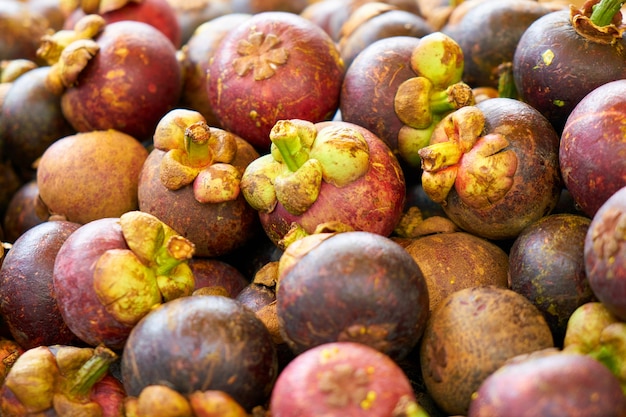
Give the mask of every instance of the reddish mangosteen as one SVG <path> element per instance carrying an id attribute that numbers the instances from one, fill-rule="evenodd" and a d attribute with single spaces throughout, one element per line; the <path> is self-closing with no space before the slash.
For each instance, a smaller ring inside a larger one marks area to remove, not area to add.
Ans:
<path id="1" fill-rule="evenodd" d="M 622 0 L 601 1 L 597 0 L 588 0 L 580 7 L 571 6 L 569 10 L 561 10 L 546 14 L 531 24 L 520 38 L 513 59 L 513 72 L 516 86 L 522 100 L 536 109 L 546 117 L 560 134 L 570 113 L 582 98 L 596 88 L 608 82 L 626 78 L 626 39 L 622 36 L 625 29 L 621 12 Z"/>
<path id="2" fill-rule="evenodd" d="M 407 376 L 394 360 L 379 351 L 364 344 L 344 341 L 323 344 L 306 351 L 294 358 L 280 374 L 272 393 L 269 412 L 275 417 L 289 417 L 294 416 L 311 417 L 324 415 L 329 416 L 369 417 L 374 416 L 420 416 L 425 414 L 416 401 L 414 392 Z"/>
<path id="3" fill-rule="evenodd" d="M 529 105 L 518 100 L 507 98 L 494 98 L 456 110 L 444 118 L 435 129 L 429 145 L 419 150 L 422 161 L 422 186 L 432 200 L 441 204 L 447 216 L 464 230 L 488 239 L 502 240 L 514 238 L 528 225 L 549 213 L 556 206 L 562 187 L 558 160 L 559 137 L 553 127 L 543 115 Z"/>
<path id="4" fill-rule="evenodd" d="M 81 224 L 65 221 L 49 221 L 36 226 L 25 232 L 15 241 L 3 260 L 0 270 L 0 314 L 8 327 L 14 340 L 26 349 L 43 345 L 66 344 L 74 344 L 80 341 L 66 325 L 58 307 L 53 282 L 53 268 L 58 251 L 69 235 L 79 228 Z"/>
<path id="5" fill-rule="evenodd" d="M 370 131 L 355 124 L 338 121 L 315 123 L 293 119 L 278 121 L 270 133 L 271 152 L 260 157 L 248 165 L 242 177 L 241 189 L 248 203 L 258 211 L 264 231 L 276 245 L 285 248 L 282 240 L 295 223 L 307 233 L 314 233 L 318 226 L 332 222 L 343 224 L 353 229 L 371 232 L 386 236 L 391 234 L 402 214 L 406 193 L 404 174 L 398 161 L 384 142 Z"/>
<path id="6" fill-rule="evenodd" d="M 210 127 L 202 115 L 195 110 L 173 109 L 160 120 L 153 137 L 154 148 L 143 165 L 138 186 L 139 209 L 155 216 L 179 232 L 195 244 L 195 256 L 212 257 L 225 255 L 242 246 L 261 231 L 257 213 L 246 201 L 240 189 L 241 176 L 249 163 L 259 156 L 255 149 L 246 141 L 234 134 L 218 128 Z"/>
<path id="7" fill-rule="evenodd" d="M 610 312 L 621 320 L 626 320 L 626 246 L 622 231 L 626 221 L 626 186 L 614 193 L 600 208 L 593 217 L 585 238 L 584 248 L 585 270 L 592 290 L 599 301 L 603 303 Z"/>
<path id="8" fill-rule="evenodd" d="M 83 1 L 73 10 L 65 10 L 68 15 L 65 20 L 63 28 L 70 31 L 78 21 L 87 14 L 97 14 L 103 17 L 107 23 L 112 23 L 127 20 L 143 22 L 154 27 L 164 34 L 172 43 L 175 48 L 179 48 L 182 44 L 182 31 L 175 10 L 168 0 L 98 0 L 94 1 Z M 66 5 L 71 2 L 65 2 Z"/>
<path id="9" fill-rule="evenodd" d="M 195 287 L 194 275 L 188 265 L 194 249 L 193 244 L 152 215 L 138 211 L 130 211 L 117 218 L 103 218 L 84 224 L 69 236 L 58 251 L 53 269 L 53 282 L 59 308 L 65 322 L 72 332 L 89 345 L 96 346 L 102 343 L 114 350 L 122 349 L 131 330 L 139 320 L 158 305 L 179 297 L 191 295 Z"/>
<path id="10" fill-rule="evenodd" d="M 483 381 L 473 397 L 467 413 L 467 417 L 489 417 L 499 415 L 505 415 L 509 417 L 519 417 L 532 415 L 541 416 L 557 416 L 580 417 L 595 416 L 620 417 L 626 410 L 626 401 L 618 380 L 606 367 L 598 361 L 586 355 L 554 352 L 543 354 L 539 352 L 514 358 L 504 365 Z"/>
<path id="11" fill-rule="evenodd" d="M 626 154 L 626 142 L 623 138 L 623 133 L 626 126 L 626 78 L 601 85 L 582 98 L 569 115 L 562 132 L 559 156 L 562 176 L 565 186 L 580 209 L 589 216 L 593 217 L 602 204 L 617 191 L 626 185 L 626 164 L 623 159 Z"/>
<path id="12" fill-rule="evenodd" d="M 160 118 L 178 102 L 182 86 L 181 68 L 177 58 L 177 50 L 165 35 L 149 24 L 130 20 L 108 23 L 99 15 L 92 14 L 84 17 L 75 24 L 73 30 L 62 30 L 43 38 L 38 54 L 52 66 L 47 82 L 48 88 L 60 95 L 63 114 L 71 125 L 79 132 L 98 130 L 115 129 L 128 134 L 142 141 L 150 139 Z"/>
<path id="13" fill-rule="evenodd" d="M 429 296 L 426 282 L 418 265 L 404 248 L 390 239 L 371 232 L 349 231 L 337 233 L 317 233 L 299 239 L 289 245 L 280 260 L 276 294 L 278 320 L 281 333 L 287 343 L 296 354 L 325 343 L 343 341 L 363 343 L 384 353 L 395 359 L 402 359 L 416 346 L 424 330 L 429 313 Z"/>
<path id="14" fill-rule="evenodd" d="M 269 133 L 277 121 L 285 119 L 300 119 L 316 122 L 328 120 L 336 113 L 339 103 L 339 95 L 344 72 L 344 65 L 336 45 L 327 33 L 314 23 L 296 14 L 276 11 L 258 13 L 229 32 L 215 50 L 208 69 L 207 89 L 212 108 L 222 127 L 240 136 L 261 151 L 267 151 L 271 144 Z"/>

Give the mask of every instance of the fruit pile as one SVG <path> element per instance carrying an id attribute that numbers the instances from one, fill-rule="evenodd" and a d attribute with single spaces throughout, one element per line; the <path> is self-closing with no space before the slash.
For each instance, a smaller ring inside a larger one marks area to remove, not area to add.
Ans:
<path id="1" fill-rule="evenodd" d="M 626 54 L 624 0 L 588 0 L 580 4 L 558 1 L 496 0 L 270 0 L 4 0 L 0 2 L 0 411 L 2 417 L 68 416 L 105 417 L 444 417 L 625 416 L 626 410 Z"/>

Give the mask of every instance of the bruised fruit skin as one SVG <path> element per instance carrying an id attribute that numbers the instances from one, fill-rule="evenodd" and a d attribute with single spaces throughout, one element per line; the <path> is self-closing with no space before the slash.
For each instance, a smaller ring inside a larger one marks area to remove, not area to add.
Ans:
<path id="1" fill-rule="evenodd" d="M 553 347 L 553 339 L 550 329 L 540 311 L 525 297 L 509 289 L 492 286 L 479 286 L 458 290 L 443 300 L 430 316 L 420 344 L 421 369 L 427 391 L 440 408 L 450 415 L 465 415 L 471 402 L 472 395 L 480 386 L 482 382 L 508 360 L 518 355 Z"/>
<path id="2" fill-rule="evenodd" d="M 554 214 L 543 217 L 523 230 L 512 245 L 509 255 L 509 284 L 511 289 L 525 296 L 535 304 L 542 312 L 553 333 L 555 344 L 561 346 L 564 338 L 568 320 L 573 312 L 581 305 L 595 299 L 585 272 L 583 248 L 590 222 L 589 218 L 573 214 Z"/>
<path id="3" fill-rule="evenodd" d="M 626 188 L 621 188 L 603 204 L 593 217 L 585 238 L 584 249 L 585 268 L 591 288 L 599 301 L 603 303 L 610 312 L 622 320 L 626 320 L 626 247 L 623 230 L 626 223 Z"/>
<path id="4" fill-rule="evenodd" d="M 123 214 L 120 218 L 106 218 L 93 221 L 80 227 L 64 242 L 56 257 L 53 274 L 54 287 L 62 316 L 74 334 L 91 346 L 103 343 L 113 349 L 121 349 L 132 329 L 140 319 L 160 304 L 181 297 L 191 295 L 195 286 L 194 276 L 187 262 L 193 254 L 194 245 L 152 215 L 137 210 Z"/>
<path id="5" fill-rule="evenodd" d="M 259 12 L 227 33 L 215 50 L 207 72 L 208 76 L 206 86 L 211 106 L 222 127 L 240 136 L 261 151 L 267 151 L 270 145 L 269 132 L 279 119 L 301 119 L 318 122 L 330 119 L 337 110 L 344 68 L 338 49 L 328 34 L 311 21 L 290 12 Z"/>
<path id="6" fill-rule="evenodd" d="M 626 401 L 618 381 L 604 365 L 589 357 L 581 354 L 563 353 L 558 352 L 542 356 L 514 360 L 504 365 L 486 379 L 473 397 L 467 417 L 485 417 L 497 415 L 506 415 L 512 417 L 532 415 L 542 416 L 551 415 L 558 415 L 575 417 L 598 416 L 616 417 L 621 416 L 626 408 Z"/>
<path id="7" fill-rule="evenodd" d="M 123 383 L 128 395 L 137 396 L 146 386 L 165 383 L 179 392 L 187 395 L 199 390 L 223 390 L 249 412 L 253 407 L 263 404 L 269 396 L 277 375 L 277 361 L 276 348 L 266 327 L 252 311 L 234 299 L 217 295 L 193 295 L 165 303 L 145 316 L 132 331 L 122 354 L 121 370 Z"/>
<path id="8" fill-rule="evenodd" d="M 55 61 L 55 55 L 49 56 L 50 51 L 42 51 L 41 55 L 52 62 L 53 70 L 48 84 L 61 94 L 61 106 L 64 116 L 76 131 L 83 132 L 97 130 L 115 129 L 131 135 L 141 141 L 150 139 L 160 118 L 178 102 L 182 87 L 181 68 L 176 56 L 176 50 L 168 38 L 153 26 L 137 21 L 126 20 L 102 25 L 96 33 L 70 43 L 63 48 L 63 54 Z M 95 15 L 88 15 L 75 24 L 75 32 L 86 19 L 96 21 Z M 52 41 L 61 41 L 52 35 Z"/>
<path id="9" fill-rule="evenodd" d="M 98 219 L 108 217 L 117 217 L 126 212 L 138 208 L 138 183 L 141 170 L 149 152 L 135 138 L 115 130 L 79 133 L 59 139 L 47 148 L 38 163 L 37 176 L 37 184 L 40 198 L 47 208 L 51 215 L 61 216 L 67 220 L 83 224 Z"/>
<path id="10" fill-rule="evenodd" d="M 242 192 L 250 205 L 258 210 L 262 226 L 268 236 L 277 246 L 284 248 L 285 244 L 281 241 L 296 222 L 308 234 L 314 233 L 319 225 L 331 222 L 341 223 L 355 230 L 371 232 L 386 236 L 391 234 L 402 214 L 406 193 L 404 174 L 398 161 L 385 143 L 371 132 L 355 124 L 338 121 L 323 122 L 314 124 L 303 120 L 287 120 L 278 122 L 273 131 L 271 152 L 252 162 L 243 174 L 241 185 Z"/>
<path id="11" fill-rule="evenodd" d="M 423 332 L 429 312 L 429 298 L 426 283 L 420 269 L 410 255 L 399 245 L 383 236 L 367 232 L 356 231 L 332 234 L 317 244 L 318 236 L 326 234 L 314 234 L 296 241 L 289 246 L 281 259 L 276 295 L 276 311 L 281 332 L 290 348 L 297 354 L 320 344 L 339 341 L 360 342 L 378 350 L 396 359 L 402 359 L 416 345 Z M 290 256 L 297 247 L 304 248 L 304 254 L 298 249 L 292 255 L 298 255 L 294 262 Z M 315 243 L 309 245 L 307 240 Z"/>
<path id="12" fill-rule="evenodd" d="M 564 184 L 574 200 L 584 213 L 592 217 L 607 199 L 626 184 L 626 167 L 623 161 L 626 154 L 626 143 L 623 139 L 623 132 L 626 127 L 626 101 L 625 97 L 626 87 L 626 80 L 616 80 L 598 87 L 585 96 L 574 108 L 567 119 L 561 138 L 559 157 Z M 612 167 L 608 172 L 604 167 Z"/>
<path id="13" fill-rule="evenodd" d="M 61 246 L 70 234 L 80 227 L 80 224 L 64 221 L 49 221 L 36 226 L 25 232 L 16 240 L 4 258 L 0 270 L 0 312 L 4 321 L 8 326 L 14 340 L 26 349 L 42 345 L 65 344 L 72 344 L 78 341 L 65 323 L 58 307 L 53 284 L 53 273 L 55 258 Z"/>
<path id="14" fill-rule="evenodd" d="M 270 400 L 270 411 L 272 416 L 279 417 L 297 416 L 309 417 L 325 415 L 338 415 L 355 417 L 366 416 L 390 416 L 406 402 L 415 402 L 412 386 L 403 371 L 391 358 L 377 350 L 362 344 L 351 342 L 334 342 L 324 344 L 308 350 L 294 358 L 279 375 Z"/>
<path id="15" fill-rule="evenodd" d="M 157 217 L 193 242 L 196 248 L 196 255 L 202 257 L 212 257 L 224 255 L 242 246 L 260 231 L 258 214 L 246 201 L 240 189 L 241 177 L 248 164 L 259 156 L 256 150 L 247 142 L 238 136 L 224 130 L 208 126 L 203 116 L 197 110 L 175 109 L 167 113 L 158 124 L 154 137 L 154 147 L 145 162 L 141 171 L 138 187 L 139 209 Z"/>
<path id="16" fill-rule="evenodd" d="M 450 233 L 437 233 L 412 239 L 405 249 L 414 259 L 422 272 L 427 283 L 431 312 L 435 309 L 439 302 L 455 291 L 472 286 L 483 285 L 496 285 L 502 287 L 508 287 L 507 276 L 509 261 L 507 253 L 490 241 L 465 232 L 452 232 Z"/>
<path id="17" fill-rule="evenodd" d="M 558 157 L 559 147 L 559 138 L 551 124 L 538 112 L 530 106 L 518 100 L 506 98 L 494 98 L 452 112 L 438 124 L 430 140 L 430 144 L 419 150 L 422 161 L 422 186 L 431 199 L 441 204 L 447 216 L 460 227 L 466 231 L 488 239 L 508 239 L 516 237 L 526 226 L 547 214 L 556 206 L 561 190 L 561 182 Z"/>

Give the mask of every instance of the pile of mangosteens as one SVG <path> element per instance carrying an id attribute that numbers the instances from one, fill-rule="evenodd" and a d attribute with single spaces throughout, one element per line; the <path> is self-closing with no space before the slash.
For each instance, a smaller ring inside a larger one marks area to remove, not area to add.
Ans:
<path id="1" fill-rule="evenodd" d="M 446 417 L 625 416 L 626 410 L 626 58 L 624 0 L 537 1 L 449 0 L 203 0 L 7 0 L 0 2 L 0 416 L 15 417 L 54 416 L 121 417 Z"/>

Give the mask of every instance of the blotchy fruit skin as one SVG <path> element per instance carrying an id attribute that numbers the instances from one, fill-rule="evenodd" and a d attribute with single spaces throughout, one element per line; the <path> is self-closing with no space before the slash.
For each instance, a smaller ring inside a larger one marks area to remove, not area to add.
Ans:
<path id="1" fill-rule="evenodd" d="M 471 402 L 467 417 L 488 417 L 505 415 L 509 417 L 540 416 L 565 417 L 578 417 L 597 416 L 620 417 L 626 408 L 626 401 L 618 381 L 604 365 L 592 358 L 582 354 L 554 353 L 541 356 L 511 361 L 496 371 L 484 381 Z"/>
<path id="2" fill-rule="evenodd" d="M 413 257 L 423 274 L 427 284 L 430 303 L 430 311 L 433 311 L 440 302 L 453 292 L 464 288 L 481 285 L 496 285 L 502 287 L 508 287 L 507 276 L 509 260 L 506 252 L 495 244 L 487 240 L 465 232 L 456 232 L 452 233 L 438 233 L 417 238 L 405 247 L 406 251 Z"/>
<path id="3" fill-rule="evenodd" d="M 531 24 L 520 39 L 513 58 L 513 72 L 515 83 L 521 99 L 535 108 L 549 120 L 560 133 L 570 112 L 583 97 L 594 89 L 605 83 L 626 77 L 626 41 L 622 39 L 613 45 L 597 43 L 587 39 L 576 32 L 572 26 L 569 9 L 556 11 L 543 16 Z"/>
<path id="4" fill-rule="evenodd" d="M 342 120 L 362 126 L 380 137 L 396 153 L 398 146 L 398 133 L 404 124 L 397 116 L 394 109 L 394 99 L 399 86 L 408 79 L 416 76 L 410 65 L 411 53 L 419 42 L 419 38 L 403 36 L 378 40 L 363 49 L 347 69 L 341 91 L 340 106 Z"/>
<path id="5" fill-rule="evenodd" d="M 551 331 L 540 311 L 525 297 L 509 289 L 492 286 L 479 286 L 463 289 L 455 292 L 442 301 L 431 315 L 421 341 L 420 350 L 420 361 L 426 389 L 440 408 L 450 415 L 466 415 L 473 394 L 485 379 L 508 360 L 515 356 L 553 347 L 553 341 Z"/>
<path id="6" fill-rule="evenodd" d="M 53 283 L 53 272 L 55 259 L 60 248 L 70 234 L 80 227 L 80 224 L 64 221 L 49 221 L 36 226 L 28 230 L 17 239 L 3 260 L 0 270 L 0 312 L 4 321 L 8 326 L 14 340 L 26 349 L 44 345 L 77 343 L 78 339 L 70 330 L 64 321 L 57 304 Z"/>
<path id="7" fill-rule="evenodd" d="M 59 307 L 62 315 L 69 328 L 82 340 L 90 346 L 96 346 L 101 343 L 112 349 L 121 349 L 133 325 L 121 323 L 113 317 L 100 302 L 93 287 L 93 276 L 96 262 L 104 252 L 110 249 L 128 249 L 118 218 L 102 218 L 82 226 L 68 237 L 60 249 L 55 260 L 53 275 L 53 281 Z"/>
<path id="8" fill-rule="evenodd" d="M 218 203 L 200 203 L 194 198 L 193 186 L 189 185 L 174 191 L 167 188 L 160 180 L 160 170 L 161 162 L 166 152 L 153 148 L 146 160 L 140 175 L 138 189 L 138 199 L 139 209 L 155 216 L 195 244 L 195 257 L 213 257 L 225 255 L 242 246 L 258 233 L 262 232 L 257 212 L 249 205 L 241 194 L 234 200 Z M 250 144 L 238 138 L 237 156 L 231 165 L 243 170 L 247 164 L 259 156 Z"/>
<path id="9" fill-rule="evenodd" d="M 288 417 L 297 416 L 306 417 L 329 416 L 356 417 L 366 417 L 392 416 L 395 408 L 403 400 L 415 400 L 410 382 L 400 367 L 386 355 L 368 346 L 350 342 L 336 342 L 321 345 L 311 349 L 294 358 L 281 373 L 276 382 L 270 402 L 270 411 L 273 417 Z"/>
<path id="10" fill-rule="evenodd" d="M 314 122 L 329 120 L 337 110 L 344 69 L 337 47 L 328 34 L 312 22 L 297 15 L 285 12 L 263 12 L 255 15 L 226 34 L 215 51 L 207 72 L 208 76 L 206 85 L 211 106 L 222 127 L 238 135 L 249 142 L 260 151 L 268 151 L 271 143 L 269 133 L 278 120 L 289 119 L 302 119 Z M 257 32 L 263 33 L 260 46 L 250 36 Z M 240 42 L 248 42 L 247 47 L 240 47 Z M 273 44 L 270 35 L 277 37 Z"/>
<path id="11" fill-rule="evenodd" d="M 265 402 L 269 396 L 277 375 L 277 359 L 275 346 L 265 326 L 253 312 L 234 299 L 217 295 L 194 295 L 169 301 L 146 315 L 131 332 L 122 355 L 121 369 L 124 386 L 128 395 L 137 396 L 145 386 L 164 383 L 184 394 L 213 389 L 225 391 L 248 410 Z"/>
<path id="12" fill-rule="evenodd" d="M 626 127 L 626 80 L 616 80 L 598 87 L 585 96 L 572 111 L 568 118 L 562 133 L 559 154 L 562 176 L 565 185 L 575 201 L 588 216 L 593 217 L 602 204 L 617 191 L 626 184 L 626 165 L 623 160 L 626 156 L 626 143 L 623 132 Z"/>
<path id="13" fill-rule="evenodd" d="M 371 132 L 355 124 L 339 121 L 316 123 L 318 132 L 326 126 L 350 127 L 355 129 L 364 136 L 369 147 L 370 166 L 365 175 L 351 183 L 342 187 L 337 187 L 323 180 L 318 199 L 302 214 L 298 216 L 288 212 L 279 201 L 272 212 L 258 212 L 261 223 L 268 237 L 276 244 L 285 236 L 295 221 L 308 233 L 313 233 L 319 224 L 334 221 L 348 225 L 354 229 L 389 236 L 392 232 L 400 218 L 406 197 L 405 178 L 399 162 L 385 143 Z"/>
<path id="14" fill-rule="evenodd" d="M 561 181 L 558 158 L 559 148 L 559 138 L 552 126 L 538 111 L 527 104 L 517 100 L 506 98 L 496 98 L 482 101 L 475 106 L 485 114 L 485 133 L 500 133 L 510 143 L 506 149 L 512 149 L 517 156 L 518 162 L 513 184 L 503 198 L 483 208 L 474 209 L 463 202 L 456 191 L 452 189 L 443 208 L 448 217 L 466 231 L 488 239 L 500 240 L 514 238 L 527 226 L 550 212 L 556 206 L 561 190 Z"/>
<path id="15" fill-rule="evenodd" d="M 417 344 L 423 332 L 429 313 L 428 289 L 421 271 L 413 259 L 402 247 L 386 237 L 366 232 L 356 231 L 335 234 L 312 248 L 280 277 L 276 294 L 278 318 L 282 334 L 290 347 L 297 354 L 320 344 L 339 341 L 359 342 L 379 350 L 395 359 L 404 358 Z"/>
<path id="16" fill-rule="evenodd" d="M 114 130 L 80 133 L 59 139 L 49 146 L 39 160 L 37 172 L 37 183 L 40 197 L 51 213 L 64 217 L 70 221 L 84 224 L 97 219 L 108 217 L 117 217 L 126 212 L 136 209 L 138 205 L 137 189 L 140 173 L 148 154 L 147 150 L 135 138 Z"/>
<path id="17" fill-rule="evenodd" d="M 158 122 L 165 113 L 178 102 L 182 86 L 181 68 L 176 56 L 176 50 L 167 37 L 154 27 L 145 23 L 129 20 L 107 24 L 104 30 L 95 39 L 100 49 L 79 74 L 76 85 L 65 90 L 61 99 L 63 113 L 72 126 L 79 132 L 98 130 L 115 129 L 131 135 L 140 141 L 150 139 Z"/>
<path id="18" fill-rule="evenodd" d="M 587 276 L 592 289 L 597 298 L 610 312 L 621 320 L 626 320 L 626 246 L 623 235 L 623 226 L 626 222 L 626 187 L 619 190 L 604 203 L 593 217 L 585 239 L 584 250 L 585 267 Z"/>

